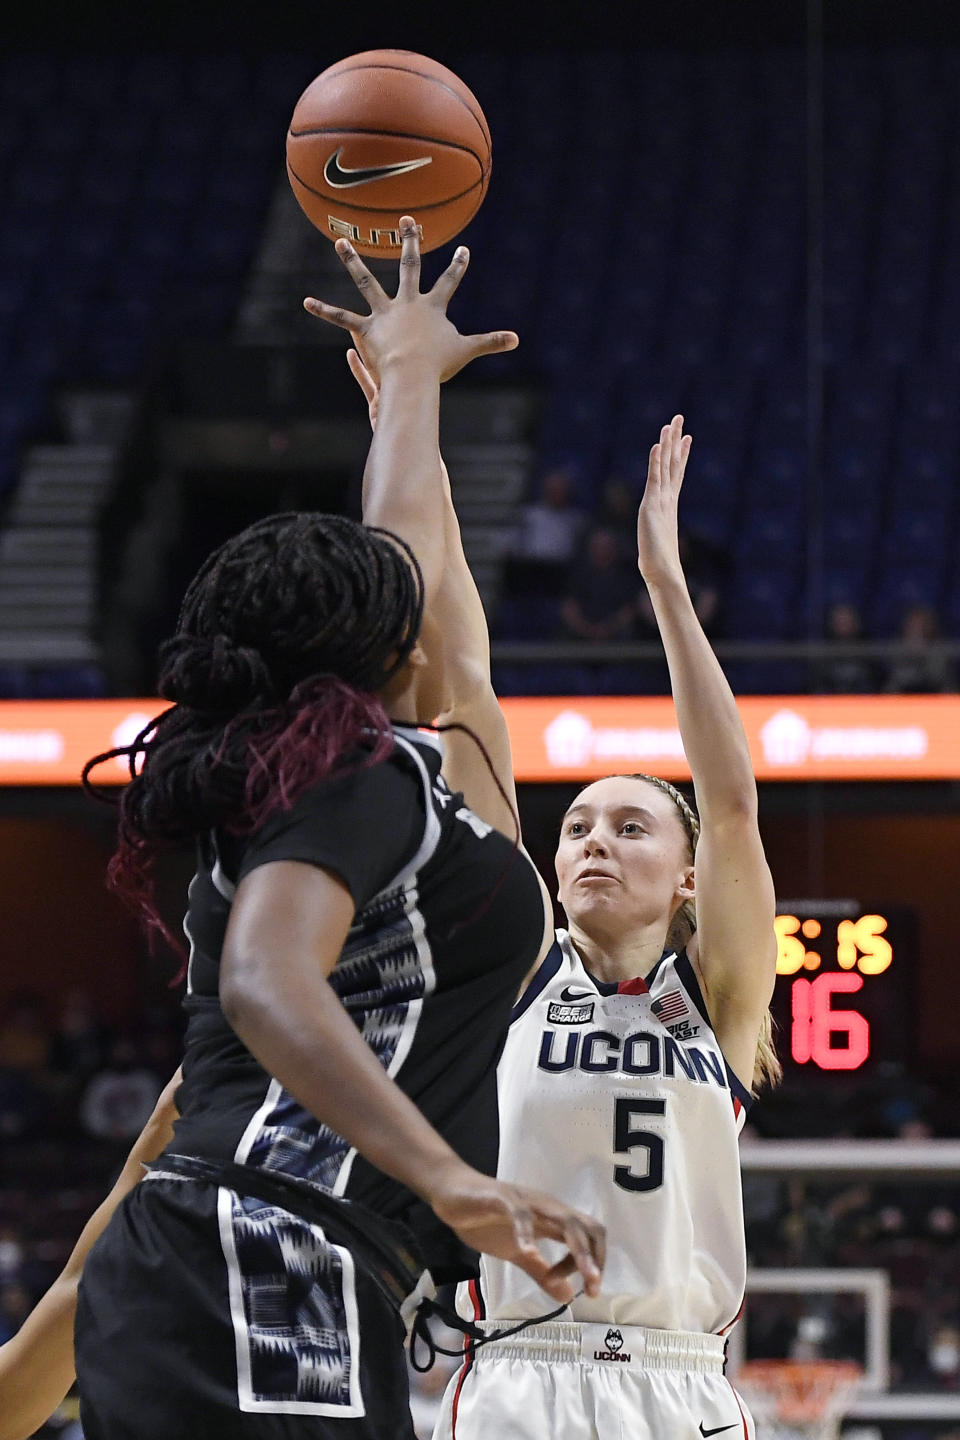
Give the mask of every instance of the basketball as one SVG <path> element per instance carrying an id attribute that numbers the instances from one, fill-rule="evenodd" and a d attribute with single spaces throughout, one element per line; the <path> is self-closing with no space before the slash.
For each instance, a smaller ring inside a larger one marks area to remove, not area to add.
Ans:
<path id="1" fill-rule="evenodd" d="M 422 253 L 452 241 L 475 215 L 487 191 L 491 168 L 491 136 L 483 113 L 472 91 L 449 69 L 423 55 L 400 50 L 374 50 L 353 55 L 326 69 L 306 88 L 295 106 L 286 140 L 286 168 L 295 197 L 310 221 L 332 240 L 345 236 L 364 256 L 386 258 L 400 255 L 399 216 L 411 213 L 422 227 Z"/>

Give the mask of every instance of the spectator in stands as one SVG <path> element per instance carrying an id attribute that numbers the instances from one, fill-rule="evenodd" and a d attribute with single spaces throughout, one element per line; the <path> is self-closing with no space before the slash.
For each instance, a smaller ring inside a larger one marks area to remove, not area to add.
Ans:
<path id="1" fill-rule="evenodd" d="M 716 637 L 722 632 L 722 609 L 723 589 L 729 566 L 729 557 L 725 551 L 697 534 L 681 531 L 679 537 L 680 556 L 697 616 L 708 637 Z"/>
<path id="2" fill-rule="evenodd" d="M 927 1346 L 927 1364 L 935 1385 L 946 1390 L 960 1390 L 960 1327 L 954 1323 L 943 1323 L 934 1326 L 929 1334 Z"/>
<path id="3" fill-rule="evenodd" d="M 24 990 L 12 996 L 6 1017 L 0 1026 L 0 1067 L 34 1076 L 44 1070 L 50 1060 L 51 1036 L 42 999 L 32 992 Z"/>
<path id="4" fill-rule="evenodd" d="M 47 1108 L 45 1097 L 29 1076 L 20 1071 L 0 1066 L 0 1143 L 6 1140 L 14 1140 L 34 1129 L 43 1122 Z"/>
<path id="5" fill-rule="evenodd" d="M 636 519 L 639 497 L 624 478 L 616 473 L 607 478 L 602 487 L 600 508 L 594 518 L 595 524 L 609 530 L 616 536 L 621 552 L 621 558 L 626 565 L 634 565 L 636 556 Z"/>
<path id="6" fill-rule="evenodd" d="M 859 694 L 874 693 L 879 687 L 879 671 L 874 661 L 857 655 L 835 654 L 819 662 L 815 674 L 816 686 L 822 692 L 840 694 Z M 846 602 L 837 602 L 828 609 L 824 637 L 838 646 L 852 645 L 864 638 L 862 620 L 858 607 Z"/>
<path id="7" fill-rule="evenodd" d="M 49 1074 L 46 1068 L 49 1060 L 51 1037 L 42 1000 L 30 991 L 21 991 L 11 997 L 6 1015 L 0 1024 L 0 1140 L 17 1138 L 43 1122 L 49 1110 Z"/>
<path id="8" fill-rule="evenodd" d="M 51 1063 L 53 1069 L 79 1081 L 86 1080 L 102 1064 L 107 1050 L 108 1040 L 107 1027 L 97 1013 L 89 994 L 79 986 L 72 986 L 64 993 L 52 1040 Z"/>
<path id="9" fill-rule="evenodd" d="M 820 1309 L 808 1309 L 798 1317 L 795 1332 L 789 1347 L 789 1358 L 794 1361 L 807 1362 L 823 1358 L 832 1334 L 832 1326 L 829 1315 Z"/>
<path id="10" fill-rule="evenodd" d="M 960 1242 L 960 1218 L 954 1208 L 944 1203 L 935 1205 L 928 1211 L 926 1218 L 926 1230 L 931 1241 L 939 1247 L 946 1249 L 951 1248 Z"/>
<path id="11" fill-rule="evenodd" d="M 144 1028 L 137 1038 L 138 1051 L 143 1064 L 159 1076 L 171 1073 L 182 1057 L 183 1049 L 182 1028 L 174 1015 L 172 1024 L 169 1017 L 164 1024 L 164 1019 L 160 1014 L 144 1018 Z"/>
<path id="12" fill-rule="evenodd" d="M 920 693 L 950 691 L 957 688 L 955 670 L 951 660 L 936 643 L 940 638 L 939 620 L 934 609 L 926 604 L 911 605 L 904 613 L 898 632 L 900 649 L 893 661 L 884 689 L 890 693 Z"/>
<path id="13" fill-rule="evenodd" d="M 636 618 L 639 576 L 623 564 L 616 536 L 607 528 L 597 528 L 590 534 L 583 557 L 574 564 L 561 610 L 563 625 L 569 636 L 592 641 L 610 641 L 626 639 L 632 635 Z"/>
<path id="14" fill-rule="evenodd" d="M 722 585 L 728 564 L 727 557 L 714 546 L 701 538 L 681 531 L 679 535 L 680 554 L 688 587 L 698 619 L 708 637 L 715 638 L 722 632 Z M 639 632 L 642 639 L 657 639 L 659 634 L 649 597 L 645 589 L 641 589 L 638 605 Z"/>
<path id="15" fill-rule="evenodd" d="M 81 1123 L 88 1134 L 102 1140 L 129 1142 L 143 1129 L 153 1110 L 162 1088 L 162 1082 L 153 1071 L 137 1064 L 138 1050 L 127 1038 L 120 1038 L 112 1045 L 107 1067 L 93 1076 L 84 1093 L 80 1109 Z"/>
<path id="16" fill-rule="evenodd" d="M 2 1224 L 0 1228 L 0 1286 L 19 1280 L 24 1259 L 24 1252 L 21 1233 L 13 1224 Z"/>
<path id="17" fill-rule="evenodd" d="M 576 553 L 585 524 L 585 515 L 573 502 L 573 478 L 569 467 L 553 467 L 541 479 L 539 499 L 523 507 L 518 527 L 513 540 L 512 553 L 517 559 L 546 564 L 564 564 L 570 562 Z"/>
<path id="18" fill-rule="evenodd" d="M 891 1312 L 890 1331 L 891 1383 L 893 1389 L 929 1389 L 930 1379 L 923 1325 L 922 1306 L 903 1302 L 899 1297 L 895 1296 Z M 876 1264 L 876 1255 L 870 1255 L 867 1264 Z"/>
<path id="19" fill-rule="evenodd" d="M 0 1344 L 17 1333 L 32 1308 L 33 1300 L 24 1286 L 18 1282 L 11 1282 L 0 1288 Z"/>

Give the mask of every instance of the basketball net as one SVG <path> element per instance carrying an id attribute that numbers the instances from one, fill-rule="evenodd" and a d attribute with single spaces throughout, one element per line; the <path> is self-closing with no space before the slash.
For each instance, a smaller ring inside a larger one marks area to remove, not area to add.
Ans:
<path id="1" fill-rule="evenodd" d="M 862 1381 L 862 1370 L 852 1362 L 824 1360 L 804 1362 L 776 1360 L 755 1360 L 742 1364 L 736 1378 L 736 1386 L 748 1403 L 757 1426 L 757 1440 L 838 1440 L 841 1422 Z"/>

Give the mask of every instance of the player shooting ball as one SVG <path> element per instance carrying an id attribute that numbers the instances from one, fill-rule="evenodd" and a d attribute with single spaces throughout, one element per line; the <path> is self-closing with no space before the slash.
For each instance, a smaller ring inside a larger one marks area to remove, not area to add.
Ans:
<path id="1" fill-rule="evenodd" d="M 476 1349 L 448 1387 L 436 1440 L 485 1440 L 499 1428 L 520 1440 L 603 1440 L 623 1433 L 676 1439 L 726 1431 L 752 1437 L 752 1420 L 723 1373 L 724 1339 L 743 1306 L 746 1263 L 737 1137 L 756 1090 L 778 1078 L 768 1010 L 775 978 L 774 890 L 758 830 L 756 784 L 735 700 L 694 612 L 679 557 L 677 510 L 691 444 L 677 415 L 653 445 L 638 521 L 638 567 L 651 599 L 666 653 L 679 726 L 694 782 L 696 810 L 670 784 L 651 776 L 610 776 L 584 788 L 564 816 L 556 857 L 557 883 L 569 927 L 554 932 L 549 891 L 542 885 L 544 938 L 515 1008 L 499 1070 L 500 1146 L 497 1176 L 550 1189 L 598 1216 L 608 1227 L 608 1259 L 599 1295 L 577 1295 L 566 1317 Z M 515 835 L 515 792 L 506 724 L 490 682 L 488 625 L 464 557 L 447 477 L 437 450 L 431 483 L 421 485 L 413 512 L 382 491 L 375 520 L 404 535 L 430 565 L 442 558 L 443 581 L 431 614 L 444 642 L 433 651 L 448 699 L 441 726 L 463 725 L 482 741 L 493 770 L 465 731 L 445 732 L 445 772 L 481 815 L 508 835 Z M 376 387 L 389 371 L 393 407 L 398 383 L 391 349 L 401 321 L 406 367 L 399 383 L 412 404 L 419 386 L 431 394 L 444 375 L 436 299 L 418 292 L 417 228 L 406 219 L 401 291 L 390 300 L 347 241 L 336 247 L 372 312 L 354 315 L 308 300 L 309 311 L 352 332 L 357 351 L 349 358 L 382 437 L 389 416 Z M 460 1310 L 488 1331 L 541 1315 L 545 1298 L 534 1281 L 485 1256 L 477 1279 L 460 1288 Z M 423 402 L 424 433 L 434 442 L 430 406 Z"/>

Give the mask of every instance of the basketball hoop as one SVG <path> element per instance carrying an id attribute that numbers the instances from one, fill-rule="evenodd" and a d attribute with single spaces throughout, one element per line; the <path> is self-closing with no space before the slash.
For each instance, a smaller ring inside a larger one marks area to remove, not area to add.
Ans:
<path id="1" fill-rule="evenodd" d="M 736 1384 L 750 1408 L 757 1423 L 757 1440 L 838 1440 L 840 1424 L 863 1379 L 861 1367 L 848 1361 L 822 1360 L 805 1362 L 778 1360 L 753 1360 L 742 1365 L 736 1377 Z"/>

